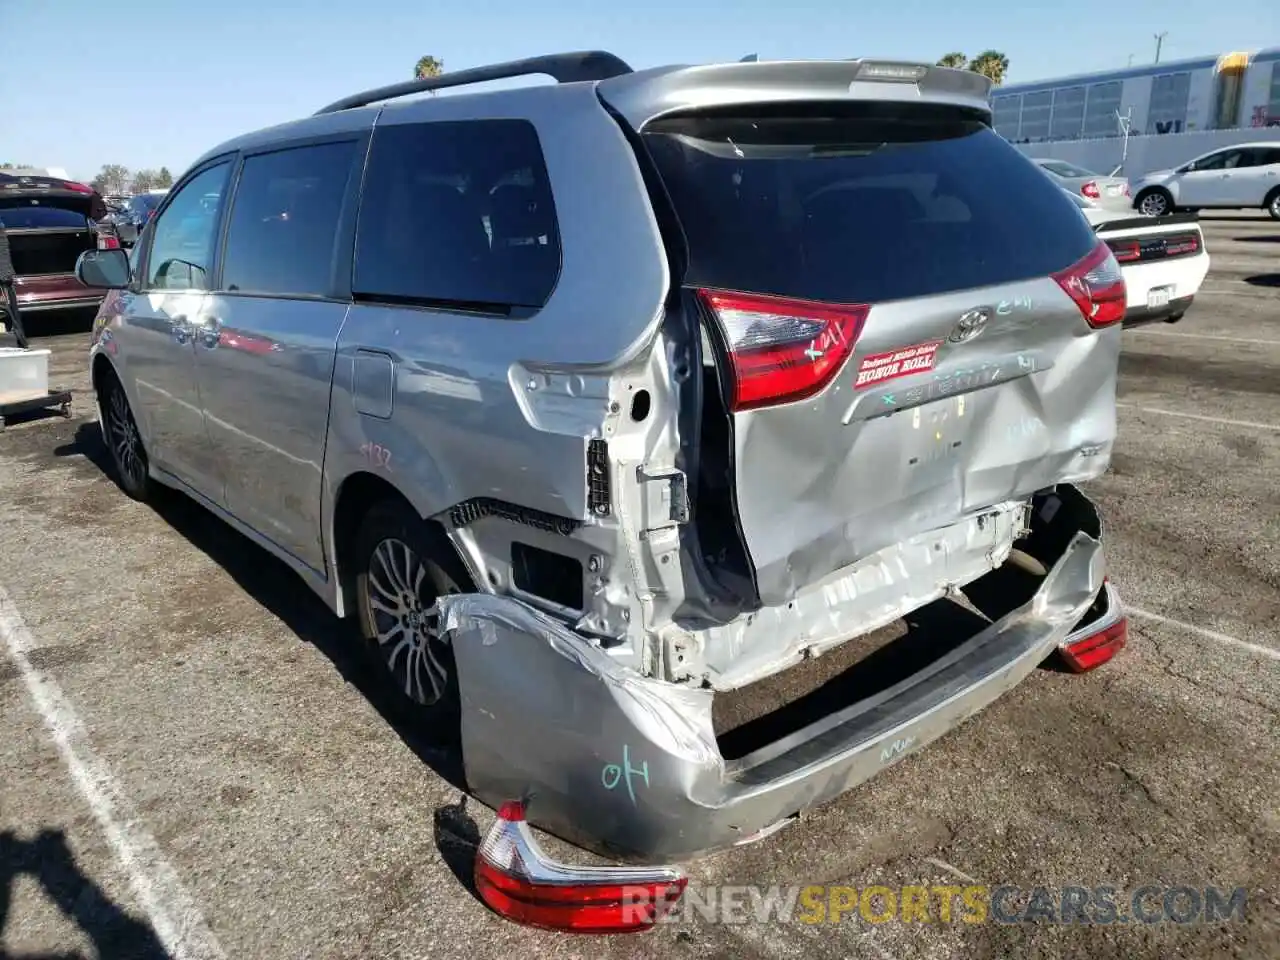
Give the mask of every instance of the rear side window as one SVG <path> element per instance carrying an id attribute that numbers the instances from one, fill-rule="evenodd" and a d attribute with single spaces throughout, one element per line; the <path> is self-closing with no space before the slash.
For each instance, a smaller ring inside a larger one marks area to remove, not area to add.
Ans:
<path id="1" fill-rule="evenodd" d="M 88 226 L 85 216 L 76 212 L 53 207 L 29 205 L 25 206 L 0 208 L 0 222 L 7 230 L 28 229 L 84 229 Z"/>
<path id="2" fill-rule="evenodd" d="M 689 250 L 687 284 L 846 303 L 870 303 L 936 294 L 1044 276 L 1079 261 L 1097 241 L 1062 189 L 974 115 L 949 107 L 866 103 L 843 105 L 778 105 L 657 120 L 641 131 L 683 226 Z"/>
<path id="3" fill-rule="evenodd" d="M 280 295 L 323 296 L 333 293 L 334 258 L 342 209 L 351 176 L 356 170 L 357 142 L 351 141 L 292 148 L 245 158 L 231 210 L 222 271 L 222 285 L 225 290 Z"/>
<path id="4" fill-rule="evenodd" d="M 359 299 L 468 308 L 503 313 L 514 307 L 541 307 L 554 289 L 560 269 L 560 243 L 549 179 L 535 128 L 526 121 L 505 119 L 399 125 L 374 129 L 358 222 L 353 291 Z"/>

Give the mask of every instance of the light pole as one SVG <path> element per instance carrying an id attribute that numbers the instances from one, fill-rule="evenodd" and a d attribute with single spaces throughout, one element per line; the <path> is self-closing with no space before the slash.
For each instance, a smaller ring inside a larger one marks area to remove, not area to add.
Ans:
<path id="1" fill-rule="evenodd" d="M 1155 63 L 1159 62 L 1162 45 L 1164 39 L 1167 35 L 1167 30 L 1153 35 L 1156 41 L 1155 58 Z"/>

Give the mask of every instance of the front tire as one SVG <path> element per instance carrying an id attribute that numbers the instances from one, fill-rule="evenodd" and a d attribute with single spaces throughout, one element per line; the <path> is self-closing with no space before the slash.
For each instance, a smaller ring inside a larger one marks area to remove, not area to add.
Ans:
<path id="1" fill-rule="evenodd" d="M 1264 202 L 1265 208 L 1270 216 L 1274 219 L 1280 221 L 1280 188 L 1275 188 L 1268 196 Z"/>
<path id="2" fill-rule="evenodd" d="M 1136 206 L 1140 213 L 1146 216 L 1155 217 L 1165 216 L 1172 212 L 1173 208 L 1172 196 L 1165 190 L 1161 188 L 1152 188 L 1141 193 L 1137 199 Z"/>
<path id="3" fill-rule="evenodd" d="M 427 733 L 433 740 L 452 740 L 457 736 L 459 703 L 457 677 L 451 649 L 441 633 L 437 602 L 440 596 L 465 592 L 469 579 L 446 537 L 405 504 L 391 499 L 373 506 L 364 517 L 355 540 L 357 610 L 362 634 L 403 704 L 429 719 Z"/>
<path id="4" fill-rule="evenodd" d="M 104 376 L 100 398 L 101 429 L 115 470 L 117 483 L 128 496 L 137 501 L 148 501 L 152 492 L 152 482 L 149 475 L 149 463 L 144 444 L 124 388 L 113 372 Z"/>

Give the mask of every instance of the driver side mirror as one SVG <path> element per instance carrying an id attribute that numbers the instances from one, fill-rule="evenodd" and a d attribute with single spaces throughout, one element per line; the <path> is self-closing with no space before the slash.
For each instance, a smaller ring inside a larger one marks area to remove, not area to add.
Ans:
<path id="1" fill-rule="evenodd" d="M 103 250 L 88 250 L 81 254 L 76 263 L 75 274 L 78 280 L 87 287 L 109 289 L 123 289 L 128 286 L 131 278 L 131 267 L 126 253 L 120 249 L 107 249 Z"/>

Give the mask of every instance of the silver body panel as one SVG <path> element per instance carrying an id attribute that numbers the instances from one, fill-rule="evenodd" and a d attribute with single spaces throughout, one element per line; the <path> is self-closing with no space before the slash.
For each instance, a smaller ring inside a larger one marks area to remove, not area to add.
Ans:
<path id="1" fill-rule="evenodd" d="M 1025 529 L 1029 501 L 1039 490 L 1100 475 L 1114 443 L 1119 330 L 1092 331 L 1061 287 L 1047 278 L 874 306 L 844 371 L 816 398 L 735 415 L 736 500 L 759 591 L 759 609 L 719 619 L 687 546 L 691 522 L 682 504 L 680 391 L 691 353 L 665 319 L 672 283 L 667 250 L 634 149 L 605 103 L 635 127 L 672 110 L 723 103 L 870 97 L 948 103 L 988 116 L 987 80 L 965 72 L 931 68 L 918 84 L 861 81 L 852 62 L 667 68 L 602 81 L 448 96 L 324 114 L 224 143 L 199 163 L 316 137 L 429 121 L 523 118 L 536 127 L 553 191 L 563 257 L 558 282 L 545 305 L 526 320 L 339 298 L 289 299 L 228 294 L 123 292 L 103 306 L 90 363 L 113 368 L 135 409 L 156 480 L 186 491 L 291 566 L 342 617 L 353 609 L 336 541 L 345 512 L 361 506 L 348 490 L 392 490 L 446 532 L 478 588 L 448 603 L 449 637 L 457 657 L 467 778 L 487 802 L 535 792 L 534 818 L 567 833 L 575 824 L 610 848 L 654 855 L 703 851 L 850 787 L 878 769 L 881 748 L 905 735 L 914 750 L 1013 685 L 1067 636 L 1102 586 L 1101 549 L 1082 533 L 1030 602 L 974 638 L 927 683 L 895 699 L 892 724 L 860 732 L 803 769 L 757 781 L 724 766 L 708 724 L 713 691 L 743 686 L 879 627 L 1000 567 Z M 511 547 L 516 540 L 581 561 L 585 604 L 569 610 L 514 586 Z M 600 792 L 600 757 L 625 743 L 648 751 L 651 791 L 618 811 Z M 853 370 L 876 351 L 941 340 L 932 370 L 854 392 Z M 606 440 L 613 511 L 601 516 L 589 509 L 588 449 Z M 950 342 L 958 317 L 978 309 L 988 318 L 981 336 Z M 632 399 L 647 392 L 648 415 L 632 419 Z"/>

